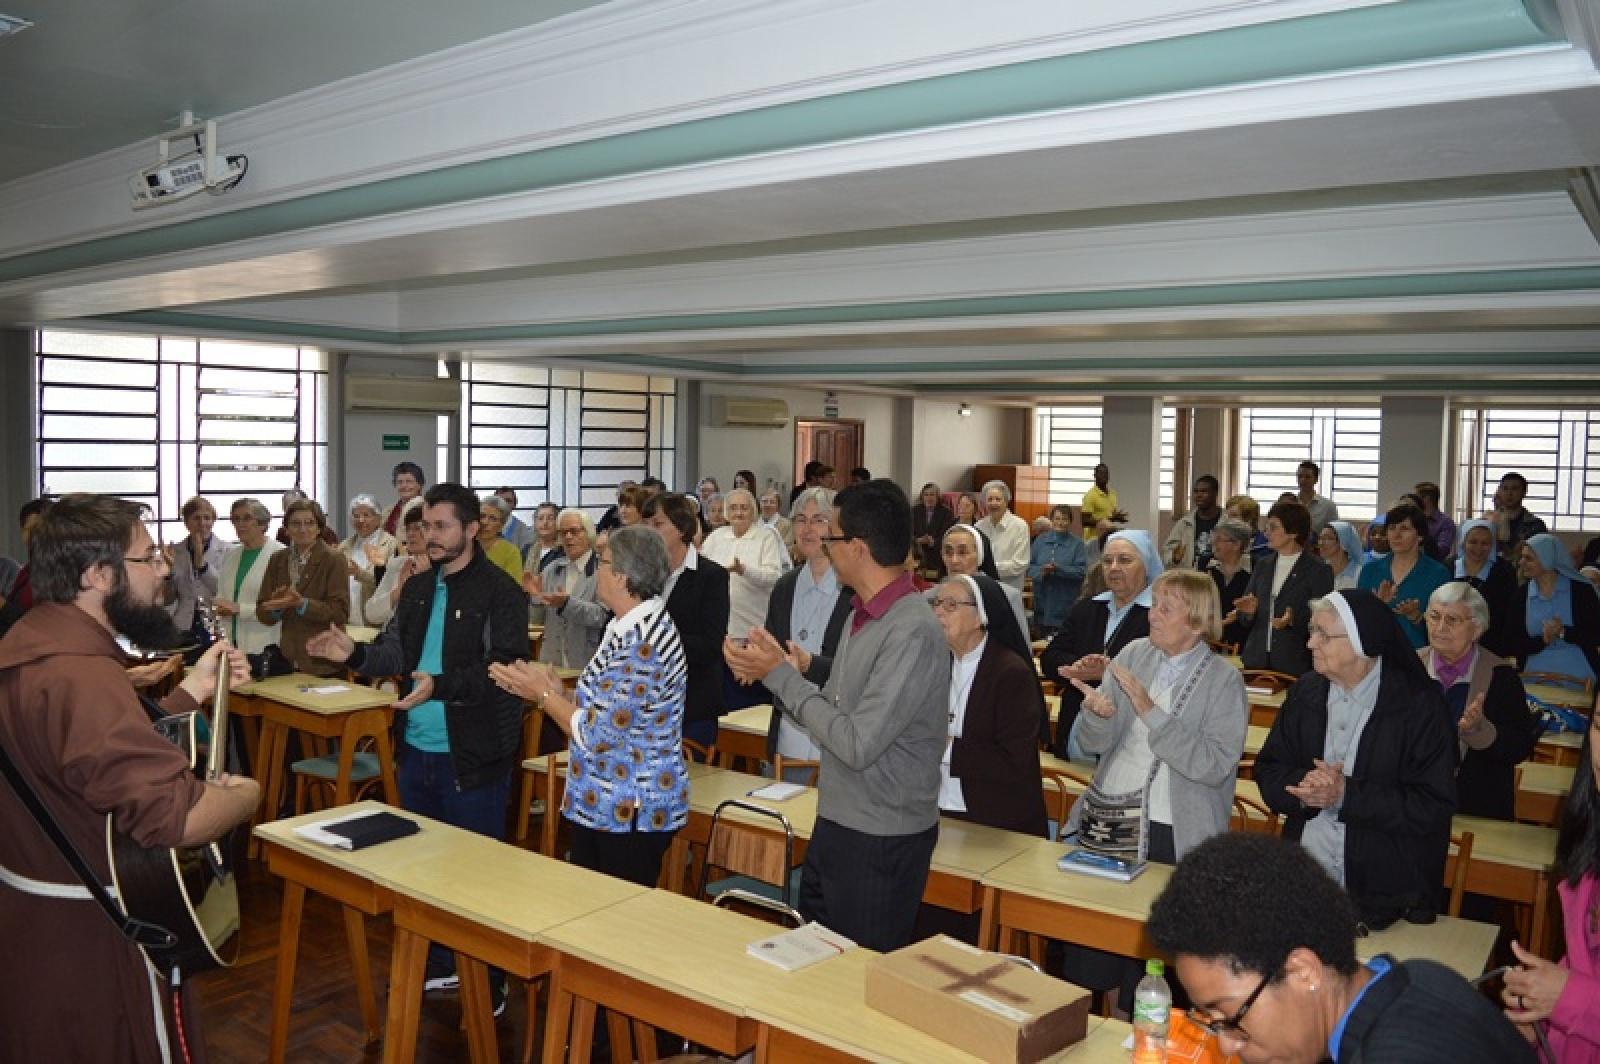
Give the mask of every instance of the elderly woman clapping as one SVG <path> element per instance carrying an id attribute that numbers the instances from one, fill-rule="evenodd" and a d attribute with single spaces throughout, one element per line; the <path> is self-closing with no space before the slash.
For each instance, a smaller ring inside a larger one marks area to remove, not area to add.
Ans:
<path id="1" fill-rule="evenodd" d="M 1367 925 L 1378 929 L 1403 916 L 1421 922 L 1436 914 L 1456 797 L 1457 734 L 1436 681 L 1429 677 L 1397 616 L 1373 593 L 1355 588 L 1312 600 L 1309 641 L 1314 669 L 1291 687 L 1256 762 L 1255 777 L 1265 803 L 1285 817 L 1283 836 L 1299 840 L 1350 893 Z"/>
<path id="2" fill-rule="evenodd" d="M 609 615 L 597 597 L 599 556 L 595 549 L 596 535 L 593 521 L 585 511 L 571 508 L 561 511 L 556 522 L 562 553 L 545 567 L 542 573 L 523 573 L 523 587 L 545 610 L 545 637 L 540 648 L 540 661 L 568 668 L 581 668 L 587 664 L 601 640 Z"/>
<path id="3" fill-rule="evenodd" d="M 1098 690 L 1078 678 L 1071 681 L 1083 699 L 1077 738 L 1085 750 L 1100 757 L 1092 788 L 1073 808 L 1069 827 L 1098 849 L 1124 856 L 1173 863 L 1206 837 L 1228 829 L 1238 765 L 1248 727 L 1248 706 L 1241 674 L 1206 644 L 1220 633 L 1218 597 L 1211 578 L 1190 569 L 1164 572 L 1153 584 L 1148 637 L 1131 642 L 1115 656 Z"/>
<path id="4" fill-rule="evenodd" d="M 349 510 L 352 532 L 338 547 L 345 559 L 350 588 L 351 618 L 361 618 L 364 614 L 364 608 L 384 570 L 399 548 L 396 539 L 384 530 L 379 505 L 374 496 L 362 492 L 351 499 Z"/>
<path id="5" fill-rule="evenodd" d="M 574 696 L 568 698 L 554 669 L 522 662 L 490 665 L 490 676 L 500 687 L 536 704 L 570 737 L 571 763 L 562 812 L 571 829 L 573 863 L 649 887 L 657 882 L 663 854 L 688 815 L 687 771 L 681 753 L 686 674 L 684 650 L 661 595 L 670 572 L 665 545 L 653 529 L 640 525 L 612 530 L 597 558 L 596 582 L 599 601 L 615 616 L 600 647 L 581 673 Z"/>
<path id="6" fill-rule="evenodd" d="M 1028 641 L 1017 626 L 1000 583 L 983 574 L 950 576 L 934 590 L 933 608 L 953 657 L 949 695 L 949 737 L 941 764 L 940 808 L 944 814 L 998 828 L 1045 836 L 1047 815 L 1039 782 L 1038 740 L 1044 707 Z"/>
<path id="7" fill-rule="evenodd" d="M 1102 551 L 1100 566 L 1107 590 L 1090 598 L 1080 599 L 1069 612 L 1067 619 L 1040 658 L 1044 677 L 1066 683 L 1077 679 L 1089 684 L 1099 683 L 1110 660 L 1126 646 L 1149 633 L 1147 611 L 1151 603 L 1150 582 L 1164 572 L 1152 537 L 1144 530 L 1124 530 L 1109 535 Z M 1057 755 L 1067 757 L 1071 729 L 1079 711 L 1081 698 L 1075 686 L 1062 689 L 1054 745 Z"/>
<path id="8" fill-rule="evenodd" d="M 1462 758 L 1457 775 L 1459 813 L 1505 820 L 1514 819 L 1516 766 L 1529 757 L 1539 737 L 1535 719 L 1528 711 L 1525 692 L 1513 662 L 1502 659 L 1478 644 L 1490 624 L 1489 607 L 1481 594 L 1463 581 L 1452 581 L 1434 590 L 1425 613 L 1430 645 L 1419 653 L 1429 673 L 1439 684 L 1458 732 Z"/>

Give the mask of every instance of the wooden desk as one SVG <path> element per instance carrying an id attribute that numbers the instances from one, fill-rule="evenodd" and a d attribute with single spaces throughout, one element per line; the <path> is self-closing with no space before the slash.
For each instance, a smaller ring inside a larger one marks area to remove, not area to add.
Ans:
<path id="1" fill-rule="evenodd" d="M 1270 729 L 1283 705 L 1287 693 L 1287 689 L 1278 691 L 1252 690 L 1246 689 L 1250 710 L 1250 724 Z"/>
<path id="2" fill-rule="evenodd" d="M 1520 782 L 1516 795 L 1515 816 L 1520 821 L 1545 826 L 1555 826 L 1572 785 L 1576 766 L 1528 763 L 1520 766 Z"/>
<path id="3" fill-rule="evenodd" d="M 1025 931 L 1135 958 L 1158 955 L 1145 933 L 1145 923 L 1154 900 L 1169 883 L 1171 867 L 1152 863 L 1143 875 L 1126 884 L 1063 872 L 1056 867 L 1056 860 L 1067 848 L 1060 844 L 1041 841 L 983 876 L 985 899 L 979 945 L 1011 953 L 1012 932 Z M 1425 957 L 1437 960 L 1470 977 L 1481 974 L 1492 950 L 1497 928 L 1441 916 L 1433 925 L 1401 924 L 1357 940 L 1357 953 L 1364 958 L 1387 951 L 1402 959 Z"/>
<path id="4" fill-rule="evenodd" d="M 1243 756 L 1252 759 L 1259 755 L 1260 751 L 1268 736 L 1271 728 L 1252 724 L 1247 729 L 1247 734 L 1243 750 Z"/>
<path id="5" fill-rule="evenodd" d="M 748 955 L 745 946 L 776 933 L 773 925 L 656 889 L 620 902 L 598 913 L 561 924 L 540 937 L 561 955 L 554 972 L 544 1051 L 545 1064 L 559 1062 L 570 1031 L 571 1060 L 588 1061 L 595 1006 L 602 1006 L 651 1026 L 669 1030 L 724 1054 L 735 1056 L 755 1048 L 757 1023 L 746 1012 L 783 991 L 792 974 Z"/>
<path id="6" fill-rule="evenodd" d="M 1541 954 L 1548 948 L 1549 921 L 1548 914 L 1552 886 L 1550 869 L 1555 860 L 1556 829 L 1476 817 L 1456 816 L 1452 825 L 1453 832 L 1471 831 L 1474 835 L 1474 846 L 1466 884 L 1467 891 L 1510 901 L 1529 907 L 1529 924 L 1518 929 L 1532 950 Z"/>
<path id="7" fill-rule="evenodd" d="M 772 705 L 757 705 L 730 713 L 720 718 L 718 725 L 717 750 L 727 758 L 723 764 L 732 765 L 732 758 L 747 758 L 753 764 L 758 764 L 766 759 L 766 740 L 773 711 Z"/>
<path id="8" fill-rule="evenodd" d="M 1594 707 L 1594 696 L 1569 687 L 1536 683 L 1524 685 L 1525 694 L 1546 703 L 1579 710 L 1587 713 Z"/>
<path id="9" fill-rule="evenodd" d="M 942 817 L 923 896 L 924 903 L 961 913 L 974 913 L 980 910 L 983 896 L 981 878 L 987 872 L 1024 851 L 1038 841 L 1035 837 L 1005 830 Z"/>
<path id="10" fill-rule="evenodd" d="M 761 1024 L 757 1034 L 756 1057 L 758 1064 L 801 1062 L 821 1064 L 850 1061 L 913 1061 L 919 1064 L 969 1064 L 977 1059 L 916 1029 L 864 1005 L 865 970 L 873 952 L 859 948 L 789 975 L 777 992 L 756 1002 L 749 1008 L 749 1016 Z M 1048 1060 L 1126 1064 L 1128 1052 L 1120 1047 L 1131 1031 L 1126 1023 L 1089 1016 L 1089 1033 L 1085 1040 Z"/>
<path id="11" fill-rule="evenodd" d="M 650 892 L 645 888 L 468 832 L 439 825 L 447 834 L 447 842 L 390 875 L 395 929 L 388 1014 L 384 1040 L 384 1060 L 404 1064 L 414 1061 L 428 948 L 432 942 L 454 951 L 461 984 L 461 1005 L 468 1038 L 470 1059 L 479 1063 L 499 1060 L 487 971 L 492 965 L 528 981 L 550 973 L 558 961 L 557 953 L 541 939 L 543 931 Z"/>
<path id="12" fill-rule="evenodd" d="M 285 755 L 289 731 L 340 741 L 338 769 L 335 780 L 334 806 L 348 804 L 351 798 L 351 770 L 357 746 L 363 738 L 373 738 L 382 776 L 385 800 L 396 806 L 400 800 L 394 772 L 394 753 L 390 737 L 393 693 L 338 680 L 297 673 L 251 683 L 234 694 L 229 705 L 242 716 L 260 718 L 261 726 L 256 776 L 263 789 L 263 806 L 256 822 L 275 816 L 280 809 L 286 772 Z M 321 695 L 305 689 L 323 686 L 343 686 L 343 691 Z M 256 853 L 256 842 L 252 837 L 251 852 Z"/>
<path id="13" fill-rule="evenodd" d="M 1573 732 L 1563 732 L 1555 734 L 1542 736 L 1537 742 L 1532 760 L 1537 763 L 1546 763 L 1561 766 L 1576 766 L 1581 750 L 1583 734 Z"/>
<path id="14" fill-rule="evenodd" d="M 396 868 L 425 857 L 448 845 L 447 833 L 433 830 L 446 827 L 408 813 L 426 827 L 418 835 L 358 851 L 338 850 L 295 836 L 294 826 L 365 810 L 378 811 L 388 807 L 376 802 L 365 802 L 336 811 L 327 810 L 257 826 L 252 836 L 260 841 L 269 870 L 284 880 L 268 1054 L 274 1064 L 284 1059 L 304 901 L 308 889 L 341 903 L 367 1045 L 376 1044 L 381 1032 L 373 994 L 363 916 L 389 912 L 394 895 L 383 882 Z"/>

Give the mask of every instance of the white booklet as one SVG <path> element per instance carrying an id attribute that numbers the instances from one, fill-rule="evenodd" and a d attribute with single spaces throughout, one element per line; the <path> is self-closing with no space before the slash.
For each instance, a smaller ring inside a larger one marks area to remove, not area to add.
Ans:
<path id="1" fill-rule="evenodd" d="M 747 792 L 747 797 L 762 799 L 770 801 L 785 801 L 805 792 L 810 788 L 802 784 L 786 782 L 775 782 Z"/>
<path id="2" fill-rule="evenodd" d="M 814 921 L 768 938 L 751 943 L 746 947 L 749 954 L 788 971 L 795 971 L 855 948 L 856 943 Z"/>

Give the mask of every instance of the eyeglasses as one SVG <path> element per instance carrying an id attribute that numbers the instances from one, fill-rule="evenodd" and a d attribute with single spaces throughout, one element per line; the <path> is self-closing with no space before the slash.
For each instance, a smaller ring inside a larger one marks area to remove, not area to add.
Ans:
<path id="1" fill-rule="evenodd" d="M 170 567 L 170 562 L 160 547 L 154 547 L 147 554 L 139 556 L 124 556 L 125 561 L 156 567 Z"/>
<path id="2" fill-rule="evenodd" d="M 1333 633 L 1312 625 L 1308 630 L 1307 638 L 1308 642 L 1312 639 L 1333 640 L 1342 638 L 1349 639 L 1348 633 Z"/>
<path id="3" fill-rule="evenodd" d="M 1443 630 L 1453 630 L 1469 623 L 1471 618 L 1447 614 L 1437 610 L 1429 610 L 1424 615 L 1427 622 L 1430 626 L 1437 627 Z"/>
<path id="4" fill-rule="evenodd" d="M 951 613 L 960 607 L 976 607 L 976 602 L 942 597 L 937 597 L 932 600 L 931 606 L 936 612 Z"/>
<path id="5" fill-rule="evenodd" d="M 1278 977 L 1276 972 L 1263 978 L 1231 1017 L 1216 1018 L 1207 1012 L 1192 1007 L 1186 1010 L 1187 1017 L 1198 1026 L 1214 1037 L 1229 1037 L 1239 1041 L 1248 1041 L 1250 1036 L 1241 1026 L 1242 1020 L 1255 1003 L 1267 986 Z"/>

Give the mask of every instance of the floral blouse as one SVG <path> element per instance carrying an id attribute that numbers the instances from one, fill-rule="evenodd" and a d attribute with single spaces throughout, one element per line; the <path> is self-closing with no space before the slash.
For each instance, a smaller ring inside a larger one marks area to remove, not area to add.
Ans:
<path id="1" fill-rule="evenodd" d="M 688 808 L 688 782 L 681 748 L 686 684 L 686 662 L 679 635 L 660 598 L 652 598 L 609 623 L 600 646 L 578 680 L 570 748 L 570 765 L 562 812 L 567 819 L 596 831 L 623 832 L 633 830 L 636 810 L 639 831 L 674 831 L 685 824 Z"/>

